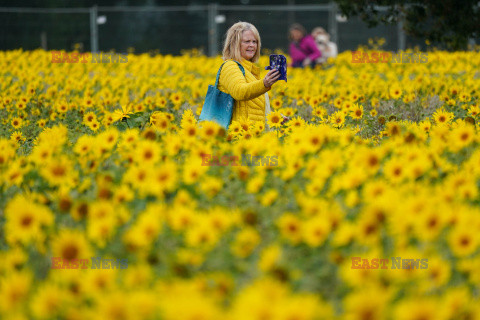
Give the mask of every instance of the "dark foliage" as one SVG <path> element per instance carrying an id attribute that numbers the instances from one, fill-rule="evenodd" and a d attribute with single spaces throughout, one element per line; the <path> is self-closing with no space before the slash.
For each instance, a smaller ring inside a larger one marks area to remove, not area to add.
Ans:
<path id="1" fill-rule="evenodd" d="M 336 0 L 341 11 L 348 17 L 357 15 L 370 26 L 375 26 L 379 24 L 383 24 L 396 23 L 398 19 L 403 19 L 404 23 L 404 29 L 409 35 L 426 39 L 442 48 L 452 50 L 463 50 L 467 48 L 469 38 L 476 38 L 480 37 L 480 8 L 478 0 L 425 0 L 418 2 L 400 0 Z M 379 10 L 379 6 L 385 6 L 387 10 Z"/>

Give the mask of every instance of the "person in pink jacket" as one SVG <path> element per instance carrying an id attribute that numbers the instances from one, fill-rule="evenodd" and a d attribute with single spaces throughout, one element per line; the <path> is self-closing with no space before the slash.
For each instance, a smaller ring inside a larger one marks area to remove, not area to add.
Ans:
<path id="1" fill-rule="evenodd" d="M 301 24 L 295 23 L 290 27 L 289 32 L 289 37 L 291 41 L 289 49 L 292 62 L 292 67 L 305 67 L 309 66 L 313 67 L 316 63 L 315 61 L 323 55 L 318 48 L 313 37 L 311 35 L 307 34 L 305 29 Z"/>

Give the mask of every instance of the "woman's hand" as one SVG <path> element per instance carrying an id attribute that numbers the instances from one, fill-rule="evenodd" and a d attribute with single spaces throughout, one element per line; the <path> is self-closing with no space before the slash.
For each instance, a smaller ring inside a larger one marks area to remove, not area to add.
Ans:
<path id="1" fill-rule="evenodd" d="M 279 71 L 275 69 L 271 69 L 266 75 L 263 80 L 264 84 L 265 87 L 268 88 L 272 86 L 279 78 L 281 75 Z"/>

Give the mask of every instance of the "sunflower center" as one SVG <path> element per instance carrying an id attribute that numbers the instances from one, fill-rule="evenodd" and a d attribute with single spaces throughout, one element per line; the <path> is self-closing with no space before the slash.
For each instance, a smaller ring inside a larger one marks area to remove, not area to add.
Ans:
<path id="1" fill-rule="evenodd" d="M 431 218 L 428 223 L 428 227 L 433 228 L 438 224 L 438 222 L 436 218 Z"/>
<path id="2" fill-rule="evenodd" d="M 379 162 L 378 158 L 375 156 L 371 156 L 368 161 L 369 165 L 373 167 L 377 165 Z"/>
<path id="3" fill-rule="evenodd" d="M 60 201 L 59 206 L 60 210 L 65 212 L 66 211 L 70 210 L 72 203 L 68 198 L 62 198 Z"/>
<path id="4" fill-rule="evenodd" d="M 156 137 L 155 133 L 151 131 L 147 131 L 144 137 L 149 140 L 154 140 Z"/>
<path id="5" fill-rule="evenodd" d="M 374 314 L 375 313 L 371 310 L 365 310 L 361 313 L 360 318 L 362 320 L 370 320 L 375 319 Z"/>
<path id="6" fill-rule="evenodd" d="M 64 248 L 62 252 L 62 257 L 68 260 L 72 260 L 76 258 L 78 255 L 79 251 L 77 247 L 71 244 L 64 247 Z"/>
<path id="7" fill-rule="evenodd" d="M 66 171 L 64 167 L 60 165 L 55 167 L 54 167 L 52 171 L 53 174 L 58 177 L 63 176 L 64 176 Z"/>
<path id="8" fill-rule="evenodd" d="M 147 159 L 147 160 L 152 158 L 153 156 L 153 154 L 151 150 L 147 150 L 144 154 L 145 159 Z"/>
<path id="9" fill-rule="evenodd" d="M 23 217 L 21 221 L 21 225 L 25 227 L 27 227 L 32 223 L 33 219 L 30 215 Z"/>
<path id="10" fill-rule="evenodd" d="M 20 176 L 20 173 L 16 172 L 17 173 L 14 173 L 9 177 L 11 181 L 15 180 L 16 178 Z"/>
<path id="11" fill-rule="evenodd" d="M 386 217 L 385 213 L 381 210 L 380 210 L 376 212 L 376 217 L 379 222 L 381 222 L 385 221 L 385 217 Z"/>
<path id="12" fill-rule="evenodd" d="M 85 203 L 81 203 L 83 204 L 80 204 L 77 210 L 78 215 L 83 218 L 84 216 L 85 218 L 88 214 L 88 205 Z"/>
<path id="13" fill-rule="evenodd" d="M 370 224 L 365 227 L 365 234 L 368 235 L 369 235 L 375 232 L 376 228 L 376 226 L 372 224 Z"/>
<path id="14" fill-rule="evenodd" d="M 297 226 L 295 224 L 291 224 L 288 226 L 288 230 L 292 232 L 295 232 L 297 230 Z"/>
<path id="15" fill-rule="evenodd" d="M 470 243 L 470 239 L 467 237 L 465 236 L 460 239 L 460 244 L 465 247 L 469 245 Z"/>

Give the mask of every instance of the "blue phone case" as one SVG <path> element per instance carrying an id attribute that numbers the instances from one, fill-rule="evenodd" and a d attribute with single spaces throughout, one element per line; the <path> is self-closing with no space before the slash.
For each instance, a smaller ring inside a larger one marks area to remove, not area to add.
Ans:
<path id="1" fill-rule="evenodd" d="M 274 54 L 270 55 L 270 65 L 264 68 L 267 70 L 271 70 L 275 69 L 279 70 L 281 75 L 279 79 L 279 80 L 283 80 L 287 81 L 287 64 L 286 57 L 282 55 L 279 55 Z"/>

